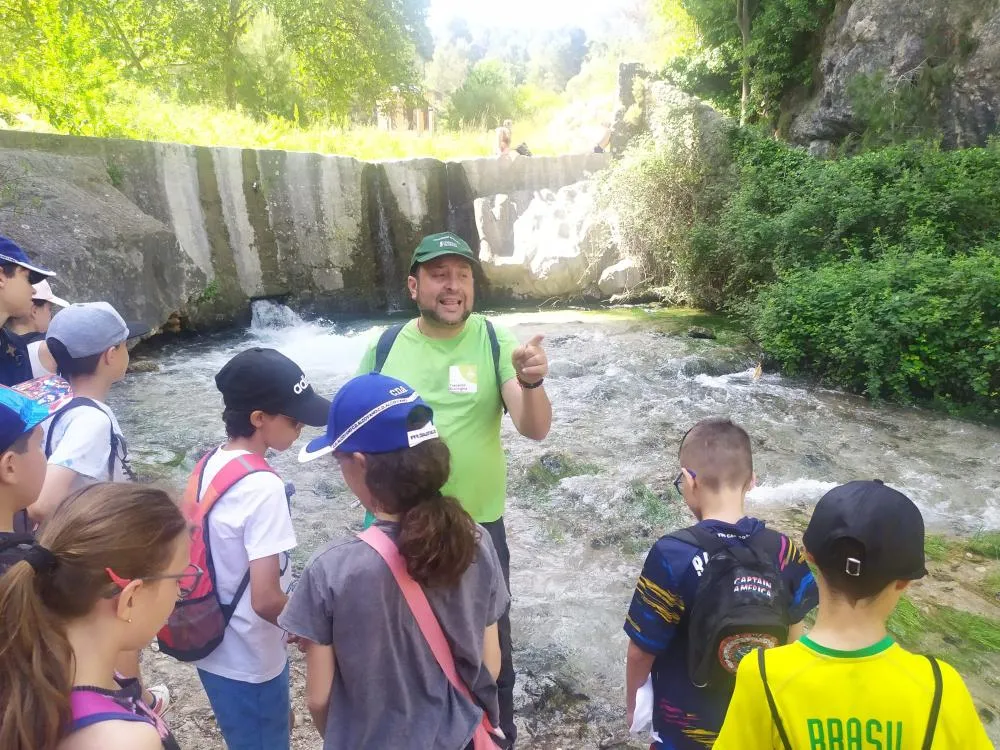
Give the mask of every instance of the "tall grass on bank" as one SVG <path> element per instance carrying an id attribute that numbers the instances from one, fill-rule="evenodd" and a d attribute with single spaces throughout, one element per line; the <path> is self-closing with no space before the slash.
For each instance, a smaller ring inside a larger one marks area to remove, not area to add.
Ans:
<path id="1" fill-rule="evenodd" d="M 347 155 L 366 160 L 425 157 L 450 159 L 491 156 L 495 146 L 495 132 L 484 127 L 467 126 L 457 130 L 439 128 L 432 134 L 401 130 L 384 131 L 372 126 L 354 126 L 320 121 L 303 128 L 289 120 L 273 117 L 266 120 L 255 119 L 238 110 L 230 110 L 210 105 L 188 105 L 166 100 L 148 89 L 134 88 L 125 95 L 121 92 L 108 97 L 98 118 L 89 123 L 84 135 L 182 143 L 196 145 L 271 149 Z M 556 119 L 557 110 L 545 110 L 515 122 L 514 137 L 517 143 L 526 142 L 536 156 L 584 151 L 580 134 Z M 57 132 L 33 106 L 13 98 L 0 96 L 0 127 L 46 132 Z"/>

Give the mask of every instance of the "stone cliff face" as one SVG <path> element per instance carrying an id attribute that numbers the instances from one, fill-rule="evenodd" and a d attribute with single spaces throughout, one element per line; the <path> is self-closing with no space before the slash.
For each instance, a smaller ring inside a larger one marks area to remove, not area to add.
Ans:
<path id="1" fill-rule="evenodd" d="M 0 130 L 0 234 L 11 236 L 29 252 L 58 271 L 58 293 L 76 301 L 107 299 L 129 315 L 158 326 L 170 321 L 200 328 L 223 325 L 249 317 L 249 299 L 285 296 L 321 311 L 375 312 L 404 306 L 405 278 L 412 249 L 424 234 L 448 229 L 457 232 L 478 249 L 481 234 L 475 219 L 475 201 L 495 195 L 560 189 L 607 165 L 606 156 L 589 154 L 504 161 L 481 159 L 447 163 L 432 159 L 366 163 L 349 157 L 46 135 Z"/>
<path id="2" fill-rule="evenodd" d="M 948 147 L 982 145 L 1000 126 L 1000 1 L 990 0 L 841 0 L 826 33 L 819 69 L 819 84 L 813 96 L 792 122 L 789 136 L 798 143 L 812 144 L 817 151 L 861 129 L 849 95 L 850 84 L 857 76 L 883 72 L 891 85 L 908 85 L 925 66 L 948 66 L 947 79 L 936 93 L 939 124 Z"/>

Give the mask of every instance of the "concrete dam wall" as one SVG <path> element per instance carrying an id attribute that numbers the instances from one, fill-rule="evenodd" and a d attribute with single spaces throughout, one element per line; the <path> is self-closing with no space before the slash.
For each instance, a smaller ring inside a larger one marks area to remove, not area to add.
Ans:
<path id="1" fill-rule="evenodd" d="M 428 158 L 368 163 L 349 157 L 309 153 L 212 147 L 54 135 L 0 130 L 0 231 L 60 274 L 54 283 L 60 295 L 75 301 L 107 299 L 128 315 L 156 325 L 217 327 L 246 319 L 251 299 L 281 296 L 321 312 L 373 313 L 406 306 L 405 281 L 411 252 L 422 235 L 447 229 L 461 235 L 478 251 L 483 229 L 477 221 L 477 203 L 496 203 L 496 196 L 549 194 L 582 181 L 608 165 L 608 156 L 595 154 L 521 158 L 511 161 L 486 158 L 446 162 Z"/>

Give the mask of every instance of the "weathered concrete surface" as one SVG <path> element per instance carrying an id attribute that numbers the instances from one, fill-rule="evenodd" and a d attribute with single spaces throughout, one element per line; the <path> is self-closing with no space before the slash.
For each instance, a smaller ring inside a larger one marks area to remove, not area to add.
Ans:
<path id="1" fill-rule="evenodd" d="M 594 203 L 594 185 L 588 181 L 580 181 L 554 191 L 545 189 L 530 193 L 525 191 L 479 199 L 475 203 L 475 214 L 480 233 L 480 261 L 492 288 L 507 297 L 518 299 L 546 299 L 554 297 L 600 296 L 595 285 L 603 270 L 615 260 L 609 234 L 594 229 L 602 223 Z"/>
<path id="2" fill-rule="evenodd" d="M 52 284 L 58 294 L 72 301 L 109 300 L 128 317 L 161 324 L 180 308 L 179 302 L 206 286 L 207 276 L 195 260 L 182 249 L 172 228 L 141 210 L 108 183 L 106 164 L 98 157 L 78 157 L 0 148 L 0 177 L 3 181 L 0 231 L 23 245 L 32 257 L 59 272 Z"/>
<path id="3" fill-rule="evenodd" d="M 512 160 L 479 159 L 457 162 L 422 159 L 368 163 L 342 156 L 75 137 L 0 130 L 0 230 L 60 272 L 57 290 L 74 299 L 108 299 L 125 312 L 158 326 L 172 317 L 194 327 L 225 325 L 248 317 L 248 301 L 261 297 L 290 297 L 322 311 L 368 312 L 405 304 L 404 287 L 411 252 L 423 234 L 449 229 L 460 234 L 478 250 L 480 236 L 475 219 L 475 201 L 501 194 L 532 195 L 539 190 L 555 191 L 607 166 L 608 156 L 589 154 Z"/>

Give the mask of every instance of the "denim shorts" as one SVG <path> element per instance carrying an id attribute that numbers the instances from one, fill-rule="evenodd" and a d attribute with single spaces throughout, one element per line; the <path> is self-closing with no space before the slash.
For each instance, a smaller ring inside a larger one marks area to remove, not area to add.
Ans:
<path id="1" fill-rule="evenodd" d="M 199 668 L 198 673 L 211 704 L 227 746 L 229 750 L 290 750 L 289 713 L 290 709 L 289 668 L 287 663 L 282 673 L 277 677 L 267 682 L 256 684 L 233 680 L 206 672 Z"/>

